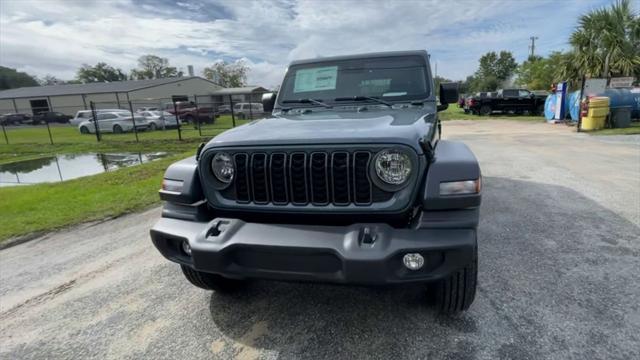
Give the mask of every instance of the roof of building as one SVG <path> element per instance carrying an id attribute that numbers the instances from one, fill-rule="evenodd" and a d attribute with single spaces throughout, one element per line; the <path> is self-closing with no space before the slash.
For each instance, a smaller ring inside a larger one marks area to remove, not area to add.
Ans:
<path id="1" fill-rule="evenodd" d="M 25 87 L 5 90 L 0 92 L 0 99 L 53 96 L 103 93 L 126 92 L 182 81 L 198 78 L 202 80 L 208 81 L 215 85 L 216 84 L 206 79 L 195 76 L 193 77 L 185 77 L 139 80 L 119 81 L 103 83 L 70 84 L 45 86 Z"/>
<path id="2" fill-rule="evenodd" d="M 258 86 L 247 86 L 243 87 L 225 88 L 217 90 L 212 93 L 214 95 L 234 95 L 249 94 L 255 92 L 268 92 L 269 90 L 265 88 Z"/>

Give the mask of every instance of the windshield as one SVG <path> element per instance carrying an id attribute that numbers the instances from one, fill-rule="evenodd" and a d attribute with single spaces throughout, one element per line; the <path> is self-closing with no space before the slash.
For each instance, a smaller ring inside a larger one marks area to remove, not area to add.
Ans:
<path id="1" fill-rule="evenodd" d="M 297 100 L 304 99 L 313 99 L 332 104 L 337 99 L 349 97 L 374 97 L 390 101 L 401 101 L 423 99 L 429 97 L 430 91 L 427 76 L 426 62 L 419 56 L 404 56 L 402 57 L 390 57 L 355 59 L 334 61 L 324 61 L 317 63 L 293 65 L 289 69 L 285 77 L 279 98 L 281 106 L 288 107 Z M 309 106 L 308 102 L 304 105 Z"/>

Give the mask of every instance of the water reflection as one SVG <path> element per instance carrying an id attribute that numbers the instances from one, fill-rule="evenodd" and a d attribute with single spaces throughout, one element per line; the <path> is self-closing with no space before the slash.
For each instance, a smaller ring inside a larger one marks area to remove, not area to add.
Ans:
<path id="1" fill-rule="evenodd" d="M 162 152 L 154 153 L 94 153 L 58 155 L 0 165 L 0 186 L 27 185 L 46 182 L 58 182 L 75 178 L 102 173 L 151 161 L 167 156 L 169 154 Z"/>

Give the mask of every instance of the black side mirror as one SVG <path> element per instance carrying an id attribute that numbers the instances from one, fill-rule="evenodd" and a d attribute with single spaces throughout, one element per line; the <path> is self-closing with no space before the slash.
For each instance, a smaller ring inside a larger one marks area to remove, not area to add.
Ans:
<path id="1" fill-rule="evenodd" d="M 447 104 L 456 103 L 459 97 L 459 83 L 440 83 L 440 91 L 439 96 L 441 105 Z"/>
<path id="2" fill-rule="evenodd" d="M 437 106 L 437 110 L 440 111 L 446 110 L 448 108 L 448 104 L 455 103 L 458 101 L 459 95 L 459 83 L 440 83 L 440 90 L 439 95 L 440 105 Z"/>
<path id="3" fill-rule="evenodd" d="M 276 98 L 276 94 L 274 93 L 264 93 L 262 96 L 262 103 L 264 112 L 272 112 L 274 107 Z"/>

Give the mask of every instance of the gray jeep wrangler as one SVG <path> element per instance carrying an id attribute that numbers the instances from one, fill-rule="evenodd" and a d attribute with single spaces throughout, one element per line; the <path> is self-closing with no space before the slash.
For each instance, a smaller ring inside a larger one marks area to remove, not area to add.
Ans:
<path id="1" fill-rule="evenodd" d="M 226 131 L 199 148 L 195 156 L 172 164 L 165 173 L 160 196 L 164 203 L 162 217 L 151 230 L 152 242 L 166 258 L 179 264 L 186 278 L 196 286 L 217 291 L 232 291 L 249 278 L 376 285 L 409 283 L 428 284 L 427 294 L 441 312 L 450 313 L 466 310 L 474 300 L 477 280 L 477 227 L 479 219 L 481 172 L 476 158 L 465 144 L 440 139 L 441 127 L 437 112 L 458 100 L 457 84 L 441 84 L 438 105 L 426 51 L 406 51 L 335 57 L 296 61 L 289 66 L 278 95 L 265 94 L 262 107 L 273 115 Z"/>

